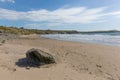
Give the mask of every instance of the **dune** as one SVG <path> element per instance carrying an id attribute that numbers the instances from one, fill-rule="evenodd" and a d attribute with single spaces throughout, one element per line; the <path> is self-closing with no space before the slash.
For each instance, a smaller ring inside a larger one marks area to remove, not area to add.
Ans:
<path id="1" fill-rule="evenodd" d="M 34 37 L 28 36 L 23 36 L 19 38 L 13 39 L 8 40 L 5 44 L 1 45 L 0 46 L 0 80 L 120 80 L 120 56 L 119 51 L 120 53 L 120 47 L 110 46 L 100 45 L 96 44 L 80 43 L 76 42 L 64 41 L 49 39 L 38 37 L 35 35 L 32 36 Z M 35 48 L 40 49 L 51 54 L 55 57 L 56 61 L 56 64 L 42 65 L 44 66 L 36 67 L 25 67 L 27 66 L 24 60 L 26 52 L 31 48 Z M 19 65 L 15 63 L 20 63 L 20 65 Z M 19 60 L 23 60 L 22 62 Z"/>

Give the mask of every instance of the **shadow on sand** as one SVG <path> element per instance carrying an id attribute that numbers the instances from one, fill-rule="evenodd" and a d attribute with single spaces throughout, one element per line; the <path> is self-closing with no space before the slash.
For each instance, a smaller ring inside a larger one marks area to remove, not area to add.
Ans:
<path id="1" fill-rule="evenodd" d="M 27 58 L 22 58 L 18 60 L 15 64 L 20 67 L 39 67 L 43 65 L 44 64 L 39 64 L 38 62 L 32 61 Z"/>

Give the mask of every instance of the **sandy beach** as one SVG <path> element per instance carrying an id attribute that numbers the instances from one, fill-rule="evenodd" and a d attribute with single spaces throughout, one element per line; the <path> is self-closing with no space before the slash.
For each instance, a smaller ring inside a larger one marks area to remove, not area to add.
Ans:
<path id="1" fill-rule="evenodd" d="M 35 35 L 31 35 L 33 36 L 22 36 L 19 38 L 7 40 L 5 44 L 0 45 L 0 80 L 120 80 L 120 47 L 110 46 L 101 45 L 95 44 L 82 43 L 65 41 L 56 40 L 44 38 L 39 37 Z M 32 48 L 37 48 L 42 50 L 51 54 L 55 57 L 57 63 L 55 64 L 53 64 L 41 66 L 38 68 L 34 67 L 28 68 L 26 68 L 26 64 L 24 62 L 20 62 L 26 57 L 25 53 Z"/>

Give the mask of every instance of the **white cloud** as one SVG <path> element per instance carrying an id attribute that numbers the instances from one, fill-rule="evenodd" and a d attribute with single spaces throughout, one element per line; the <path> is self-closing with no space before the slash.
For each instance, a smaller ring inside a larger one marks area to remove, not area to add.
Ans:
<path id="1" fill-rule="evenodd" d="M 67 24 L 59 22 L 52 23 L 54 22 L 49 22 L 45 23 L 31 23 L 25 24 L 26 27 L 33 28 L 34 25 L 34 28 L 37 28 L 45 26 L 48 27 L 50 27 L 57 26 L 55 27 L 60 26 L 65 26 Z"/>
<path id="2" fill-rule="evenodd" d="M 15 20 L 24 20 L 37 22 L 48 21 L 46 22 L 56 23 L 54 24 L 49 24 L 52 25 L 57 25 L 61 23 L 61 24 L 63 23 L 70 24 L 74 23 L 73 24 L 77 23 L 81 24 L 81 23 L 83 24 L 92 23 L 96 21 L 97 22 L 102 22 L 101 19 L 102 18 L 105 16 L 116 16 L 120 15 L 120 14 L 119 10 L 118 12 L 110 12 L 106 13 L 104 12 L 106 9 L 106 7 L 102 7 L 98 8 L 87 9 L 86 7 L 76 7 L 74 8 L 61 8 L 51 11 L 44 9 L 39 10 L 35 10 L 31 11 L 23 12 L 12 10 L 4 9 L 0 8 L 0 19 Z"/>
<path id="3" fill-rule="evenodd" d="M 15 3 L 15 0 L 0 0 L 0 2 L 6 2 Z"/>
<path id="4" fill-rule="evenodd" d="M 120 11 L 114 11 L 116 12 L 111 12 L 106 15 L 112 15 L 116 17 L 116 18 L 120 18 Z"/>

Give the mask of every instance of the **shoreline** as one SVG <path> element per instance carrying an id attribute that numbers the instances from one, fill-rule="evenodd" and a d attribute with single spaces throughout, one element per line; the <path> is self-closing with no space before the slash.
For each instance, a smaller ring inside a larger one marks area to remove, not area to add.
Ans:
<path id="1" fill-rule="evenodd" d="M 111 47 L 120 47 L 120 46 L 112 45 L 105 44 L 97 43 L 85 42 L 75 41 L 65 40 L 55 39 L 43 37 L 40 36 L 40 38 L 42 38 L 50 40 L 60 41 L 73 43 L 83 44 L 96 45 L 101 46 L 105 46 L 108 47 L 106 46 Z M 38 37 L 38 39 L 39 39 L 39 38 Z"/>
<path id="2" fill-rule="evenodd" d="M 47 34 L 49 35 L 42 35 L 42 37 L 53 39 L 60 40 L 69 41 L 76 42 L 87 43 L 98 44 L 112 46 L 120 46 L 119 40 L 120 38 L 115 36 L 105 35 L 106 36 L 102 35 L 96 35 L 98 34 L 94 35 L 90 35 L 86 34 L 88 35 L 77 34 L 73 35 L 75 34 L 69 35 L 71 34 L 49 34 L 51 35 Z"/>
<path id="3" fill-rule="evenodd" d="M 20 38 L 12 39 L 8 40 L 6 43 L 1 46 L 0 47 L 0 53 L 1 51 L 0 60 L 0 71 L 1 69 L 0 75 L 0 79 L 7 80 L 20 80 L 22 79 L 27 80 L 31 80 L 35 79 L 37 80 L 41 79 L 46 80 L 112 80 L 119 80 L 120 78 L 120 71 L 119 66 L 120 68 L 120 63 L 119 58 L 120 60 L 120 53 L 119 55 L 120 49 L 120 47 L 109 46 L 96 44 L 75 42 L 59 40 L 50 39 L 46 38 L 39 37 L 38 35 L 30 35 L 28 36 L 21 36 Z M 39 68 L 35 68 L 33 67 L 28 70 L 25 66 L 21 67 L 15 63 L 20 61 L 18 60 L 24 58 L 25 58 L 25 54 L 27 50 L 31 49 L 32 48 L 37 48 L 49 53 L 52 54 L 55 58 L 57 62 L 57 64 L 53 65 L 47 65 Z M 7 75 L 9 77 L 4 77 Z"/>

